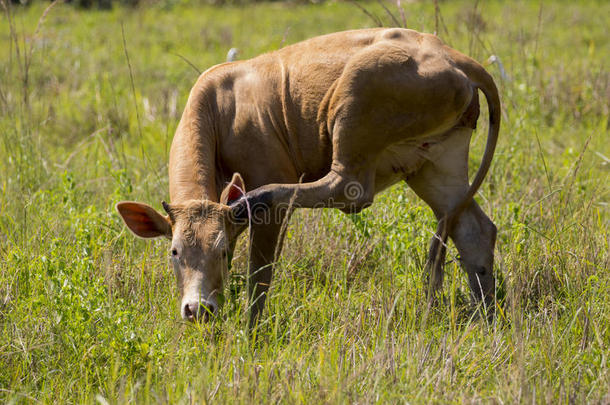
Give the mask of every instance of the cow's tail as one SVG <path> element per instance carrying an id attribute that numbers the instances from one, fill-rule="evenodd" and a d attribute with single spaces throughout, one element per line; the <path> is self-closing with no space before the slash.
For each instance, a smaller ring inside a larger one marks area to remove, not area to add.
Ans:
<path id="1" fill-rule="evenodd" d="M 472 59 L 450 48 L 446 48 L 459 69 L 463 71 L 473 83 L 475 89 L 480 89 L 486 97 L 489 113 L 489 126 L 487 142 L 480 166 L 468 190 L 463 199 L 439 220 L 435 236 L 429 250 L 428 262 L 426 266 L 431 277 L 430 282 L 431 291 L 439 290 L 442 286 L 443 268 L 446 250 L 446 241 L 456 219 L 471 202 L 477 192 L 489 170 L 496 146 L 499 132 L 501 116 L 501 106 L 497 88 L 492 78 L 482 66 Z"/>

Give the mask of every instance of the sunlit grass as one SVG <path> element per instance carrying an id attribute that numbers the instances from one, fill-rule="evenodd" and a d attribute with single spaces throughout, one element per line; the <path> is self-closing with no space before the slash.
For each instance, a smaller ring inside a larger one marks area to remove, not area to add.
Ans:
<path id="1" fill-rule="evenodd" d="M 608 65 L 607 2 L 525 2 L 441 2 L 443 40 L 483 62 L 496 54 L 507 74 L 502 78 L 497 64 L 487 66 L 500 86 L 505 115 L 495 161 L 477 199 L 499 228 L 496 256 L 500 308 L 496 322 L 489 324 L 470 318 L 466 278 L 450 252 L 443 303 L 428 313 L 422 283 L 427 243 L 436 225 L 431 211 L 404 185 L 398 185 L 377 197 L 375 205 L 355 218 L 332 211 L 299 211 L 291 222 L 265 313 L 255 339 L 247 334 L 244 277 L 247 249 L 243 241 L 238 247 L 226 293 L 228 300 L 216 323 L 192 326 L 179 319 L 177 290 L 168 263 L 167 241 L 139 241 L 124 229 L 112 206 L 125 198 L 159 205 L 167 193 L 167 159 L 169 145 L 190 88 L 201 71 L 224 60 L 229 49 L 237 46 L 243 59 L 316 35 L 346 29 L 374 26 L 372 20 L 350 4 L 329 2 L 316 5 L 265 4 L 236 7 L 187 6 L 171 1 L 145 8 L 83 11 L 61 4 L 50 10 L 36 35 L 36 25 L 47 4 L 40 2 L 24 9 L 12 8 L 13 31 L 5 13 L 0 24 L 0 400 L 59 402 L 125 401 L 154 402 L 407 402 L 423 403 L 472 402 L 607 403 L 610 399 L 609 218 L 608 214 L 610 153 L 608 126 L 610 91 Z M 404 3 L 408 27 L 431 32 L 436 27 L 432 2 Z M 472 142 L 471 171 L 478 165 L 487 131 L 484 114 Z M 382 8 L 373 2 L 365 6 L 389 22 Z M 123 44 L 122 28 L 132 69 L 134 94 Z"/>

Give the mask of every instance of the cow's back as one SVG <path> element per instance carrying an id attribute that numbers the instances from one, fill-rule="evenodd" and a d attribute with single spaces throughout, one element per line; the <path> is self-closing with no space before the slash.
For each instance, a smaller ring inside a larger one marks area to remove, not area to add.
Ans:
<path id="1" fill-rule="evenodd" d="M 325 100 L 329 99 L 334 85 L 341 76 L 348 62 L 357 54 L 381 42 L 390 41 L 408 52 L 416 63 L 428 63 L 431 58 L 443 57 L 442 42 L 432 35 L 419 33 L 413 30 L 376 28 L 341 32 L 313 38 L 252 59 L 223 65 L 210 71 L 208 77 L 202 79 L 214 82 L 215 101 L 220 104 L 218 109 L 222 123 L 219 136 L 219 148 L 222 161 L 221 166 L 227 177 L 234 172 L 242 172 L 249 187 L 255 187 L 272 182 L 295 182 L 304 174 L 304 181 L 316 179 L 329 171 L 332 155 L 332 144 L 326 122 Z"/>

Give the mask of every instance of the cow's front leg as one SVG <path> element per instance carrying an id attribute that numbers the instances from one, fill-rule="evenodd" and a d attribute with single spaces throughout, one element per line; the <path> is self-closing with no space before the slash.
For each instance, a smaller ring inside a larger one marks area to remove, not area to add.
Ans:
<path id="1" fill-rule="evenodd" d="M 276 258 L 281 248 L 282 241 L 280 237 L 280 232 L 284 216 L 281 218 L 274 218 L 273 223 L 263 224 L 252 224 L 251 229 L 251 248 L 249 261 L 248 278 L 249 310 L 249 327 L 252 328 L 256 323 L 264 308 L 273 273 Z"/>

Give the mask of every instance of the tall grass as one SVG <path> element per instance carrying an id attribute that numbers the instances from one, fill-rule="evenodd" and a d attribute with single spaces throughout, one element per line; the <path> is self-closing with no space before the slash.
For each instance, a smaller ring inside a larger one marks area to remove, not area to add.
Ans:
<path id="1" fill-rule="evenodd" d="M 477 199 L 499 227 L 495 266 L 501 310 L 491 325 L 471 318 L 466 279 L 453 251 L 449 253 L 443 303 L 427 316 L 422 279 L 427 243 L 436 225 L 431 211 L 403 184 L 380 195 L 372 207 L 356 217 L 332 211 L 297 211 L 290 224 L 263 320 L 255 339 L 244 330 L 246 309 L 244 272 L 247 253 L 244 242 L 238 246 L 226 292 L 229 299 L 217 323 L 191 326 L 179 319 L 177 290 L 167 262 L 167 243 L 138 241 L 125 231 L 112 208 L 116 201 L 130 198 L 158 206 L 167 196 L 167 157 L 173 132 L 197 72 L 224 60 L 229 47 L 238 47 L 244 59 L 317 34 L 376 25 L 369 17 L 350 4 L 332 2 L 316 5 L 262 4 L 239 7 L 196 7 L 167 2 L 156 7 L 85 12 L 60 4 L 45 13 L 45 4 L 37 3 L 26 9 L 5 6 L 0 28 L 0 402 L 253 402 L 470 402 L 609 403 L 610 378 L 608 363 L 610 341 L 608 176 L 610 154 L 608 128 L 610 90 L 608 69 L 607 2 L 589 0 L 582 2 L 437 2 L 402 3 L 408 28 L 438 32 L 445 41 L 483 62 L 495 54 L 506 71 L 502 77 L 497 63 L 487 66 L 501 88 L 504 118 L 496 159 Z M 482 152 L 486 130 L 484 115 L 472 143 L 471 170 L 475 169 Z M 396 23 L 377 2 L 363 5 L 384 24 Z"/>

